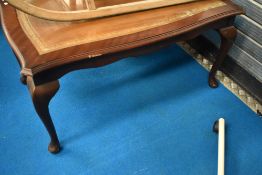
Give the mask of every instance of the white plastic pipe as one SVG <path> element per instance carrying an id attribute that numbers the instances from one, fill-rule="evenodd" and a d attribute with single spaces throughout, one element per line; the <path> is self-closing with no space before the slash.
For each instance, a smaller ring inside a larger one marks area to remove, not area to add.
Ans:
<path id="1" fill-rule="evenodd" d="M 224 168 L 225 158 L 225 120 L 222 118 L 221 117 L 218 121 L 218 175 L 224 175 L 224 170 L 225 166 Z"/>

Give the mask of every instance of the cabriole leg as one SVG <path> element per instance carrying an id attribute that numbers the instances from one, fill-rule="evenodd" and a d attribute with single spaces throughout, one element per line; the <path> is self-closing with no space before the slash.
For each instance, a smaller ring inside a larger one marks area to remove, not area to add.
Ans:
<path id="1" fill-rule="evenodd" d="M 228 52 L 232 46 L 237 34 L 237 31 L 235 27 L 234 26 L 230 26 L 230 27 L 223 28 L 218 30 L 219 33 L 221 38 L 221 43 L 218 55 L 217 56 L 215 61 L 209 74 L 209 80 L 208 78 L 209 86 L 213 88 L 217 88 L 218 87 L 218 83 L 215 77 L 217 70 L 219 70 L 222 64 L 228 53 Z"/>
<path id="2" fill-rule="evenodd" d="M 55 95 L 59 88 L 59 82 L 58 80 L 39 85 L 35 85 L 32 77 L 28 76 L 26 80 L 27 80 L 27 85 L 31 94 L 33 103 L 35 107 L 35 109 L 43 123 L 47 130 L 50 136 L 51 140 L 51 141 L 48 147 L 49 152 L 54 153 L 58 153 L 60 150 L 60 144 L 57 136 L 56 131 L 51 118 L 49 111 L 49 103 L 53 96 Z"/>

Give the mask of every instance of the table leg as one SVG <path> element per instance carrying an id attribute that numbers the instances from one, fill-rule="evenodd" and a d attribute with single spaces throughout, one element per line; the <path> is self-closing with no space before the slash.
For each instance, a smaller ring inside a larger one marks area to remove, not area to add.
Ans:
<path id="1" fill-rule="evenodd" d="M 217 70 L 219 70 L 222 64 L 228 53 L 228 52 L 232 46 L 237 34 L 237 31 L 235 27 L 234 26 L 230 26 L 230 27 L 223 28 L 218 30 L 219 33 L 221 38 L 221 43 L 218 55 L 217 54 L 216 60 L 213 65 L 211 70 L 209 74 L 209 80 L 208 78 L 209 86 L 213 88 L 217 88 L 218 87 L 218 83 L 215 77 Z"/>
<path id="2" fill-rule="evenodd" d="M 56 131 L 49 112 L 49 103 L 53 96 L 55 95 L 59 88 L 59 82 L 58 80 L 39 85 L 35 85 L 34 81 L 32 77 L 28 76 L 26 79 L 27 81 L 27 85 L 31 94 L 33 103 L 35 107 L 35 109 L 46 128 L 50 136 L 51 140 L 51 141 L 48 147 L 49 152 L 54 153 L 56 153 L 60 151 L 60 144 L 57 136 Z"/>

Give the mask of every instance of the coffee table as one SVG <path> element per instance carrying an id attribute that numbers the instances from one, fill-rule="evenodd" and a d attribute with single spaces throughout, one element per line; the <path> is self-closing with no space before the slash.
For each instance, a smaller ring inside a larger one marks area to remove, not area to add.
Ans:
<path id="1" fill-rule="evenodd" d="M 57 153 L 60 149 L 60 144 L 49 111 L 49 102 L 59 89 L 59 78 L 72 71 L 82 69 L 100 67 L 130 56 L 136 56 L 154 51 L 180 41 L 185 41 L 196 37 L 209 29 L 214 29 L 220 34 L 221 40 L 221 46 L 208 78 L 208 83 L 210 87 L 214 88 L 218 86 L 215 75 L 220 68 L 238 32 L 233 25 L 234 19 L 237 15 L 242 14 L 243 10 L 228 0 L 202 0 L 194 2 L 144 11 L 121 15 L 84 21 L 66 22 L 58 22 L 50 21 L 31 16 L 15 9 L 3 1 L 0 2 L 1 20 L 4 33 L 21 67 L 21 82 L 28 86 L 35 109 L 50 135 L 51 141 L 47 149 L 52 153 Z M 56 8 L 58 10 L 62 10 L 63 6 L 60 1 L 46 0 L 38 0 L 38 5 L 48 9 Z M 66 8 L 76 8 L 73 3 Z"/>

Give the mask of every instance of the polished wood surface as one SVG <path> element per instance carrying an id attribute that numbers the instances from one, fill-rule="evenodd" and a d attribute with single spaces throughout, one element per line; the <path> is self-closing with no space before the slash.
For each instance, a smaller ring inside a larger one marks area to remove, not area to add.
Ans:
<path id="1" fill-rule="evenodd" d="M 219 0 L 213 0 L 209 1 L 202 1 L 198 3 L 191 3 L 181 6 L 175 6 L 144 12 L 118 16 L 114 17 L 88 21 L 84 22 L 56 22 L 44 20 L 27 15 L 22 12 L 18 13 L 19 21 L 25 32 L 28 37 L 41 55 L 46 53 L 73 46 L 88 43 L 129 35 L 144 31 L 172 23 L 214 8 L 222 7 L 226 4 Z M 46 4 L 47 8 L 52 4 Z M 139 40 L 141 38 L 135 37 Z M 59 8 L 62 9 L 63 5 Z"/>
<path id="2" fill-rule="evenodd" d="M 49 133 L 51 140 L 49 147 L 49 151 L 55 153 L 59 151 L 60 145 L 49 113 L 48 106 L 51 99 L 55 94 L 59 87 L 59 78 L 72 71 L 87 68 L 100 67 L 130 56 L 136 56 L 157 50 L 179 41 L 185 41 L 196 37 L 207 30 L 212 29 L 217 30 L 222 39 L 220 51 L 212 68 L 208 80 L 209 86 L 214 88 L 218 86 L 215 76 L 216 71 L 220 69 L 223 62 L 236 36 L 236 30 L 233 26 L 235 16 L 243 13 L 242 9 L 232 3 L 228 0 L 203 0 L 196 2 L 146 11 L 116 16 L 108 18 L 75 22 L 52 22 L 45 20 L 36 18 L 17 11 L 12 7 L 1 2 L 1 20 L 4 31 L 8 41 L 14 52 L 21 67 L 21 81 L 28 86 L 33 101 L 40 118 L 43 122 Z M 47 1 L 46 5 L 54 8 L 60 8 L 55 1 Z M 74 4 L 71 8 L 77 8 Z"/>
<path id="3" fill-rule="evenodd" d="M 46 128 L 50 136 L 51 140 L 49 144 L 48 149 L 50 152 L 55 153 L 59 152 L 60 148 L 60 144 L 57 136 L 55 128 L 50 115 L 48 106 L 50 101 L 54 95 L 55 95 L 58 90 L 60 86 L 58 81 L 54 81 L 50 82 L 40 85 L 36 86 L 31 76 L 27 78 L 27 83 L 29 90 L 31 94 L 32 100 L 35 107 L 35 109 Z"/>
<path id="4" fill-rule="evenodd" d="M 33 75 L 48 69 L 75 61 L 85 60 L 84 59 L 97 57 L 127 49 L 141 46 L 168 38 L 197 29 L 206 25 L 210 25 L 211 22 L 218 21 L 227 17 L 227 19 L 243 12 L 239 8 L 227 1 L 227 4 L 220 7 L 209 9 L 194 15 L 190 15 L 190 9 L 197 9 L 193 7 L 207 6 L 214 3 L 223 2 L 219 0 L 208 0 L 200 2 L 148 11 L 102 19 L 93 21 L 86 21 L 74 24 L 44 21 L 33 17 L 29 17 L 30 21 L 27 23 L 32 24 L 32 28 L 28 30 L 20 27 L 26 26 L 25 22 L 17 21 L 17 13 L 11 6 L 2 6 L 3 10 L 3 22 L 6 29 L 6 34 L 21 64 L 22 68 L 22 74 L 27 75 Z M 29 30 L 34 30 L 31 34 Z M 142 25 L 146 22 L 148 25 Z M 187 14 L 187 18 L 183 17 Z M 88 43 L 83 42 L 88 40 Z M 183 14 L 181 18 L 180 14 Z M 147 23 L 149 19 L 150 23 Z M 29 53 L 29 48 L 31 48 Z"/>

